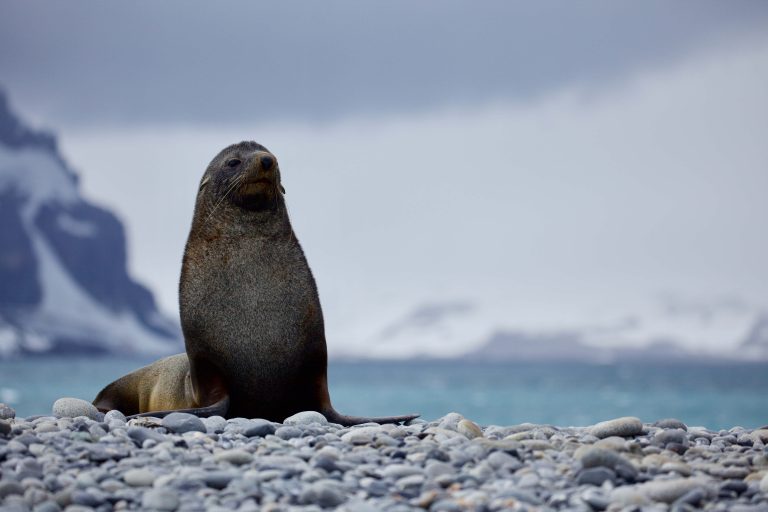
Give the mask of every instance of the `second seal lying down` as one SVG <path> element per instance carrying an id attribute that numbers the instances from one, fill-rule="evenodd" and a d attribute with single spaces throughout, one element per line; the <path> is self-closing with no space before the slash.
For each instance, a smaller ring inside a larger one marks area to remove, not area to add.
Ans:
<path id="1" fill-rule="evenodd" d="M 180 309 L 186 352 L 163 359 L 120 378 L 103 389 L 93 402 L 99 410 L 117 409 L 126 414 L 150 413 L 156 417 L 177 410 L 198 414 L 267 419 L 277 421 L 304 410 L 319 411 L 331 422 L 349 425 L 374 421 L 380 423 L 407 421 L 418 415 L 371 418 L 343 416 L 331 406 L 327 383 L 327 353 L 322 312 L 314 279 L 288 218 L 277 160 L 265 147 L 254 142 L 242 142 L 223 149 L 210 163 L 201 181 L 193 221 L 184 256 L 180 282 Z"/>

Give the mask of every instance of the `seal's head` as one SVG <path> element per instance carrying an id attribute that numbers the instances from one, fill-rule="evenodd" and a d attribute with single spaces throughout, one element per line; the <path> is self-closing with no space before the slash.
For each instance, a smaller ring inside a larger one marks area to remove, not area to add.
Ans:
<path id="1" fill-rule="evenodd" d="M 229 146 L 223 150 L 211 161 L 201 181 L 199 195 L 207 198 L 214 208 L 221 203 L 229 203 L 244 210 L 259 211 L 280 209 L 284 204 L 282 197 L 286 190 L 282 186 L 279 168 L 276 157 L 262 145 L 252 141 L 245 141 Z"/>

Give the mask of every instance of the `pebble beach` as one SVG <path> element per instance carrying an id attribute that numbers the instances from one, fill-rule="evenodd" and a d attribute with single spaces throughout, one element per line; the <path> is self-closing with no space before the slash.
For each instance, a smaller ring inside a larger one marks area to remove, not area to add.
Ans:
<path id="1" fill-rule="evenodd" d="M 708 510 L 743 512 L 768 512 L 768 428 L 711 430 L 668 419 L 646 422 L 634 417 L 617 418 L 584 428 L 533 424 L 481 426 L 455 412 L 433 421 L 415 420 L 405 425 L 368 424 L 348 427 L 330 423 L 319 413 L 308 411 L 289 417 L 281 424 L 259 419 L 202 418 L 178 412 L 161 419 L 148 417 L 128 420 L 117 410 L 102 415 L 86 401 L 63 398 L 55 403 L 51 415 L 20 418 L 11 408 L 0 403 L 0 511 L 74 512 L 118 510 L 208 511 L 411 511 L 533 511 L 537 510 L 590 511 L 677 511 Z"/>

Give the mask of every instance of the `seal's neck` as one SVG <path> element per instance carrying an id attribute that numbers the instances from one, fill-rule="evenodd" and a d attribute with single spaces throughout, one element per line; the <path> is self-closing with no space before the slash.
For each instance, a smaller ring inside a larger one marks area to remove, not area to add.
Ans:
<path id="1" fill-rule="evenodd" d="M 248 210 L 232 204 L 221 205 L 215 209 L 213 205 L 197 203 L 192 225 L 191 234 L 203 238 L 220 237 L 254 238 L 291 238 L 293 234 L 284 199 L 280 197 L 275 208 L 252 210 Z"/>

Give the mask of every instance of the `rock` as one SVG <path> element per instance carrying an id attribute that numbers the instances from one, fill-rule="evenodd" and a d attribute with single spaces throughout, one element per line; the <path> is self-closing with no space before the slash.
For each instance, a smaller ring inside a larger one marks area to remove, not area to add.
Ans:
<path id="1" fill-rule="evenodd" d="M 201 419 L 194 415 L 187 413 L 176 412 L 169 414 L 162 419 L 162 426 L 172 432 L 180 434 L 187 432 L 206 432 L 206 428 Z"/>
<path id="2" fill-rule="evenodd" d="M 146 440 L 150 439 L 156 442 L 162 442 L 165 438 L 162 434 L 151 429 L 143 427 L 129 427 L 127 430 L 128 437 L 133 440 L 138 447 L 141 447 Z"/>
<path id="3" fill-rule="evenodd" d="M 438 420 L 439 421 L 438 426 L 443 429 L 457 431 L 458 423 L 464 418 L 460 413 L 452 412 L 447 414 L 443 417 Z"/>
<path id="4" fill-rule="evenodd" d="M 94 405 L 87 401 L 75 398 L 60 398 L 53 403 L 52 412 L 54 416 L 62 418 L 75 418 L 80 416 L 84 416 L 94 420 L 98 419 L 101 415 Z"/>
<path id="5" fill-rule="evenodd" d="M 287 418 L 282 422 L 286 425 L 309 425 L 315 423 L 322 425 L 328 425 L 328 420 L 321 413 L 314 411 L 302 411 Z"/>
<path id="6" fill-rule="evenodd" d="M 582 470 L 579 474 L 576 481 L 578 485 L 584 485 L 584 484 L 597 486 L 601 486 L 605 481 L 609 481 L 614 484 L 616 483 L 616 474 L 613 470 L 606 467 L 594 467 Z"/>
<path id="7" fill-rule="evenodd" d="M 253 461 L 253 455 L 245 450 L 239 449 L 232 449 L 230 450 L 224 450 L 214 454 L 214 459 L 218 462 L 227 462 L 237 466 L 247 464 Z"/>
<path id="8" fill-rule="evenodd" d="M 286 440 L 301 437 L 303 433 L 301 429 L 293 426 L 284 426 L 279 428 L 275 431 L 275 435 L 280 438 Z"/>
<path id="9" fill-rule="evenodd" d="M 243 427 L 242 433 L 247 437 L 263 437 L 276 433 L 276 427 L 269 421 L 262 419 L 255 419 L 250 421 Z"/>
<path id="10" fill-rule="evenodd" d="M 6 404 L 4 403 L 0 403 L 0 420 L 9 420 L 15 418 L 16 414 L 15 410 Z"/>
<path id="11" fill-rule="evenodd" d="M 422 475 L 424 471 L 422 468 L 404 464 L 392 464 L 385 467 L 381 472 L 382 476 L 385 478 L 399 479 L 407 476 L 416 475 Z"/>
<path id="12" fill-rule="evenodd" d="M 681 506 L 685 504 L 698 507 L 703 500 L 706 496 L 705 492 L 700 488 L 694 488 L 683 495 L 673 502 L 673 506 Z"/>
<path id="13" fill-rule="evenodd" d="M 15 481 L 3 480 L 0 483 L 0 502 L 6 497 L 10 495 L 24 495 L 24 489 L 22 485 Z"/>
<path id="14" fill-rule="evenodd" d="M 618 453 L 605 449 L 596 447 L 584 446 L 576 451 L 575 457 L 580 460 L 582 465 L 585 469 L 596 467 L 605 467 L 611 469 L 620 477 L 631 482 L 637 478 L 638 472 L 637 468 L 627 459 Z"/>
<path id="15" fill-rule="evenodd" d="M 590 434 L 600 439 L 612 436 L 628 437 L 641 435 L 643 427 L 642 423 L 637 417 L 622 417 L 615 419 L 601 422 L 591 427 Z"/>
<path id="16" fill-rule="evenodd" d="M 695 489 L 706 489 L 708 482 L 700 478 L 682 478 L 675 479 L 652 481 L 628 487 L 633 487 L 651 500 L 666 503 L 671 503 Z"/>
<path id="17" fill-rule="evenodd" d="M 152 486 L 156 478 L 152 472 L 146 469 L 140 468 L 135 469 L 130 469 L 123 474 L 123 481 L 128 485 L 134 487 L 145 487 Z"/>
<path id="18" fill-rule="evenodd" d="M 664 429 L 680 429 L 686 431 L 688 430 L 687 426 L 682 421 L 672 418 L 662 419 L 654 422 L 653 426 Z"/>
<path id="19" fill-rule="evenodd" d="M 348 432 L 342 435 L 341 438 L 342 442 L 359 445 L 372 443 L 377 434 L 382 433 L 381 427 L 356 427 L 358 428 L 353 428 Z"/>
<path id="20" fill-rule="evenodd" d="M 111 410 L 104 414 L 104 422 L 109 423 L 112 421 L 118 421 L 122 423 L 126 423 L 127 419 L 125 415 L 121 412 L 117 410 Z"/>
<path id="21" fill-rule="evenodd" d="M 163 511 L 175 511 L 179 506 L 180 502 L 176 492 L 167 488 L 161 489 L 154 489 L 144 492 L 141 502 L 142 508 Z"/>
<path id="22" fill-rule="evenodd" d="M 467 419 L 463 419 L 458 422 L 456 430 L 470 439 L 478 438 L 479 437 L 483 437 L 483 433 L 479 426 L 473 422 Z"/>
<path id="23" fill-rule="evenodd" d="M 671 443 L 678 444 L 684 446 L 688 446 L 687 433 L 684 429 L 669 429 L 665 430 L 661 430 L 654 435 L 652 442 L 655 446 L 665 447 Z"/>
<path id="24" fill-rule="evenodd" d="M 205 473 L 203 480 L 205 484 L 209 487 L 220 490 L 226 488 L 232 480 L 237 477 L 237 473 L 232 471 L 224 470 L 213 470 Z"/>
<path id="25" fill-rule="evenodd" d="M 214 433 L 219 434 L 225 432 L 226 427 L 227 423 L 226 419 L 220 416 L 212 416 L 205 418 L 201 418 L 205 426 L 208 433 Z"/>
<path id="26" fill-rule="evenodd" d="M 346 498 L 337 482 L 330 480 L 320 480 L 315 482 L 302 492 L 299 499 L 301 503 L 308 504 L 315 504 L 324 508 L 337 507 L 346 501 Z"/>
<path id="27" fill-rule="evenodd" d="M 11 433 L 12 429 L 11 425 L 8 421 L 0 419 L 0 436 L 7 436 Z"/>
<path id="28" fill-rule="evenodd" d="M 760 491 L 764 493 L 768 493 L 768 474 L 766 474 L 762 479 L 760 482 L 759 487 Z"/>

